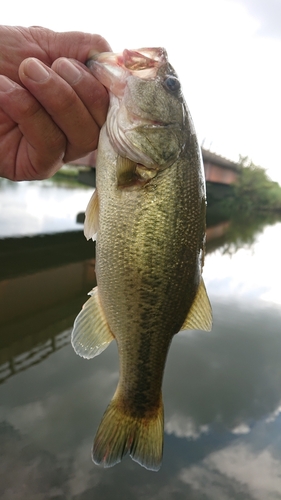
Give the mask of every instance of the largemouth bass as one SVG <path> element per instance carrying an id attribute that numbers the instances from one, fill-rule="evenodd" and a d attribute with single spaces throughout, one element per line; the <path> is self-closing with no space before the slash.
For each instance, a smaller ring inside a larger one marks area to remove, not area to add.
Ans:
<path id="1" fill-rule="evenodd" d="M 110 105 L 106 122 L 101 131 L 96 168 L 96 189 L 86 210 L 85 234 L 88 239 L 96 237 L 96 267 L 97 287 L 90 292 L 91 296 L 76 319 L 72 335 L 72 343 L 76 353 L 86 358 L 91 358 L 99 354 L 115 339 L 119 348 L 120 376 L 118 386 L 98 428 L 93 447 L 93 461 L 106 467 L 116 465 L 128 451 L 132 459 L 148 469 L 159 470 L 162 458 L 164 417 L 161 390 L 164 367 L 171 340 L 176 333 L 184 329 L 211 330 L 212 313 L 201 274 L 204 256 L 206 195 L 201 155 L 191 117 L 183 97 L 178 77 L 168 61 L 166 51 L 161 48 L 147 48 L 135 51 L 127 50 L 120 54 L 108 53 L 101 54 L 89 62 L 90 71 L 109 89 Z"/>

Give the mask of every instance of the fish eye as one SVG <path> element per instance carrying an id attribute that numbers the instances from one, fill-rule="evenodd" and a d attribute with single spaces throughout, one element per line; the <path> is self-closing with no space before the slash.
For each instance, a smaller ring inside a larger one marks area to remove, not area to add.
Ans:
<path id="1" fill-rule="evenodd" d="M 180 83 L 178 79 L 175 77 L 170 75 L 166 77 L 163 83 L 165 88 L 169 91 L 171 92 L 175 92 L 179 90 L 180 88 Z"/>

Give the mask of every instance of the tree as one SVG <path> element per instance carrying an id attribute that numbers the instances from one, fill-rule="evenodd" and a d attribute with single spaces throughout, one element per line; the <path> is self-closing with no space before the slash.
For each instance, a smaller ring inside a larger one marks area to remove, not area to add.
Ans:
<path id="1" fill-rule="evenodd" d="M 234 191 L 234 196 L 235 202 L 239 205 L 236 207 L 246 210 L 281 210 L 281 188 L 277 182 L 271 181 L 262 167 L 256 165 L 247 157 L 240 156 L 239 165 L 239 169 L 240 173 Z"/>

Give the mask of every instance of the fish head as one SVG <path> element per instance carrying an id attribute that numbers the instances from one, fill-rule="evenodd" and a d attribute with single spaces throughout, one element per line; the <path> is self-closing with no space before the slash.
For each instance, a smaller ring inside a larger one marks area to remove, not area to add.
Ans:
<path id="1" fill-rule="evenodd" d="M 121 53 L 106 53 L 98 54 L 88 61 L 87 65 L 96 78 L 108 89 L 110 96 L 110 105 L 106 123 L 108 135 L 113 148 L 121 157 L 126 158 L 138 164 L 141 171 L 142 165 L 146 171 L 145 177 L 152 178 L 159 171 L 171 166 L 180 155 L 185 146 L 187 138 L 186 125 L 190 122 L 190 132 L 194 133 L 181 90 L 181 86 L 176 73 L 169 62 L 164 48 L 144 48 L 137 50 L 125 50 Z"/>

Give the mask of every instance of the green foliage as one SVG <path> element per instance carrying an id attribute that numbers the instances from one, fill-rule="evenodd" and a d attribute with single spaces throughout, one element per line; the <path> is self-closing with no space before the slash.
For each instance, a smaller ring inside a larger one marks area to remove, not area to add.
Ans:
<path id="1" fill-rule="evenodd" d="M 78 179 L 79 169 L 80 171 L 84 170 L 83 168 L 79 168 L 69 165 L 64 165 L 54 176 L 48 179 L 44 182 L 53 183 L 62 186 L 72 188 L 79 188 L 84 189 L 82 188 L 87 188 L 89 187 L 81 183 Z"/>
<path id="2" fill-rule="evenodd" d="M 254 210 L 269 211 L 281 211 L 281 188 L 277 182 L 271 181 L 262 167 L 256 165 L 247 157 L 240 156 L 239 166 L 240 174 L 234 190 L 234 197 L 236 208 L 248 211 Z"/>
<path id="3" fill-rule="evenodd" d="M 215 213 L 211 210 L 208 217 L 208 209 L 207 212 L 207 227 L 217 226 L 217 227 L 221 226 L 223 229 L 220 236 L 209 240 L 207 239 L 206 249 L 208 254 L 214 251 L 218 248 L 220 248 L 222 252 L 230 255 L 234 254 L 240 248 L 248 248 L 250 249 L 255 242 L 258 235 L 263 231 L 264 227 L 275 224 L 281 221 L 280 213 L 271 211 L 256 211 L 234 210 L 230 213 L 228 213 L 228 219 L 225 218 L 225 210 Z M 220 212 L 220 222 L 218 218 Z M 214 214 L 216 218 L 212 218 Z"/>

